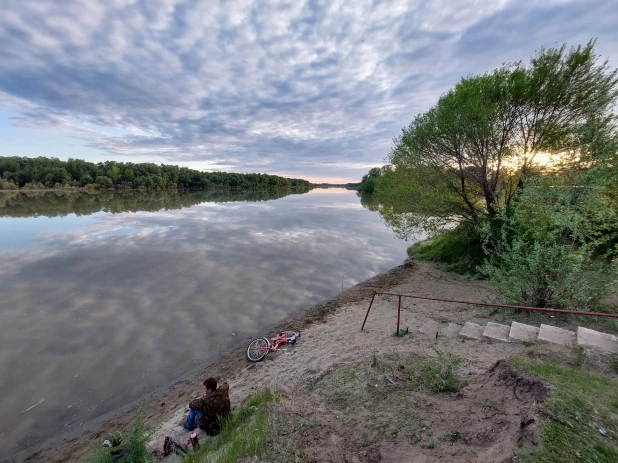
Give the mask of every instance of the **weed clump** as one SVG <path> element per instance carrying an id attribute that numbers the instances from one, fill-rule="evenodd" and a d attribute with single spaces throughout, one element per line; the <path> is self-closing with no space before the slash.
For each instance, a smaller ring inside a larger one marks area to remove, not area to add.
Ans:
<path id="1" fill-rule="evenodd" d="M 462 360 L 440 350 L 436 350 L 437 358 L 428 358 L 423 361 L 421 372 L 421 376 L 424 383 L 428 389 L 435 393 L 456 392 L 459 390 L 459 384 L 457 380 L 457 372 Z"/>
<path id="2" fill-rule="evenodd" d="M 143 409 L 140 407 L 136 413 L 134 419 L 131 429 L 126 439 L 122 440 L 119 433 L 113 434 L 112 439 L 121 441 L 120 445 L 112 449 L 105 447 L 97 451 L 91 461 L 95 463 L 147 463 L 155 461 L 153 457 L 148 450 L 147 445 L 150 435 L 151 434 L 146 432 L 143 420 Z"/>

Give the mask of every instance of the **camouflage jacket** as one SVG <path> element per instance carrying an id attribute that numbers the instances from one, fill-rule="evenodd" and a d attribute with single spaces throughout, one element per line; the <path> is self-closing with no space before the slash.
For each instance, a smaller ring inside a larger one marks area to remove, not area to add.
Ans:
<path id="1" fill-rule="evenodd" d="M 215 435 L 219 433 L 221 426 L 221 421 L 230 415 L 231 406 L 229 398 L 229 385 L 223 382 L 215 391 L 200 397 L 194 399 L 189 402 L 189 408 L 204 412 L 204 417 L 198 420 L 198 426 L 210 435 Z"/>

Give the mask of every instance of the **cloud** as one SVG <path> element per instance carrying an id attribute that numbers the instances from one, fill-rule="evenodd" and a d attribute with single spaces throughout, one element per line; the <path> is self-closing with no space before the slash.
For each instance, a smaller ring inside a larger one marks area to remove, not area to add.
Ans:
<path id="1" fill-rule="evenodd" d="M 464 2 L 355 1 L 251 1 L 223 2 L 178 0 L 89 2 L 85 0 L 25 1 L 7 0 L 0 21 L 0 105 L 15 111 L 17 125 L 71 132 L 110 158 L 134 157 L 171 163 L 201 163 L 225 170 L 275 172 L 298 176 L 359 179 L 368 165 L 380 164 L 389 149 L 392 138 L 419 112 L 426 109 L 463 75 L 487 71 L 505 61 L 525 59 L 542 45 L 577 44 L 598 36 L 598 50 L 606 55 L 618 45 L 618 35 L 614 26 L 618 19 L 612 0 L 527 2 L 468 0 Z"/>

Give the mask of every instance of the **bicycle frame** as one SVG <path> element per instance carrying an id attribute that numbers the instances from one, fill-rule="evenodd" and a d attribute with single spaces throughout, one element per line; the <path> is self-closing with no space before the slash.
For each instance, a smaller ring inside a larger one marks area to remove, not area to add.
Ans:
<path id="1" fill-rule="evenodd" d="M 275 352 L 280 350 L 283 351 L 287 351 L 287 349 L 279 349 L 279 345 L 290 343 L 290 338 L 285 335 L 278 335 L 270 339 L 269 347 L 260 347 L 259 350 L 267 350 L 270 352 Z"/>

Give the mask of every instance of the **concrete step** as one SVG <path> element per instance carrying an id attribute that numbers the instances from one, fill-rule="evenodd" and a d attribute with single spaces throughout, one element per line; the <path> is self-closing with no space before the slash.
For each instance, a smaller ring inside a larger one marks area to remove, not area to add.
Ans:
<path id="1" fill-rule="evenodd" d="M 538 337 L 539 332 L 539 328 L 535 326 L 528 325 L 513 321 L 510 328 L 509 337 L 510 342 L 529 342 L 536 341 Z"/>
<path id="2" fill-rule="evenodd" d="M 438 323 L 433 320 L 428 320 L 418 330 L 421 335 L 426 338 L 431 339 L 436 339 L 438 331 Z"/>
<path id="3" fill-rule="evenodd" d="M 489 341 L 494 342 L 510 342 L 509 337 L 510 327 L 507 325 L 500 324 L 492 322 L 488 322 L 485 329 L 482 334 L 483 338 Z"/>
<path id="4" fill-rule="evenodd" d="M 578 327 L 577 334 L 577 345 L 587 347 L 597 348 L 602 351 L 612 353 L 618 353 L 618 337 L 613 335 L 608 334 L 582 327 Z"/>
<path id="5" fill-rule="evenodd" d="M 455 323 L 450 322 L 449 321 L 447 325 L 443 323 L 439 328 L 439 335 L 442 336 L 452 338 L 457 337 L 462 327 L 462 326 Z"/>
<path id="6" fill-rule="evenodd" d="M 576 341 L 576 334 L 575 332 L 544 324 L 541 324 L 538 336 L 538 340 L 566 346 L 571 347 L 575 345 Z"/>
<path id="7" fill-rule="evenodd" d="M 459 333 L 459 336 L 466 339 L 483 340 L 483 336 L 484 328 L 480 325 L 470 322 L 466 322 L 464 326 Z"/>

